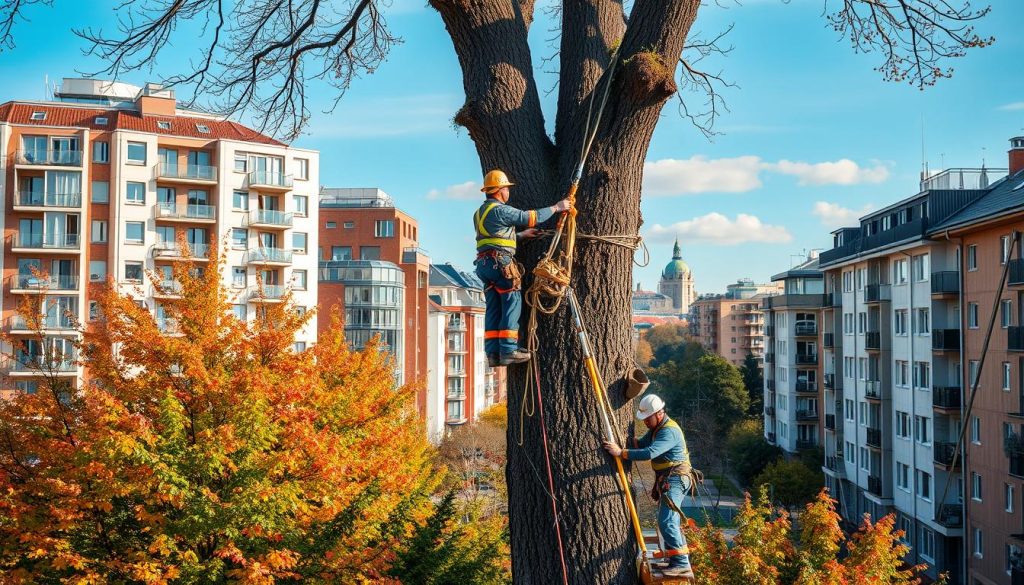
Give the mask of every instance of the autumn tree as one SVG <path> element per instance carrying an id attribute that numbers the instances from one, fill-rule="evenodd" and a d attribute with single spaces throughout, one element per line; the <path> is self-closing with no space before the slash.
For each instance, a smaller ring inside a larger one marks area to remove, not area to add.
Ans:
<path id="1" fill-rule="evenodd" d="M 486 516 L 497 514 L 504 516 L 507 509 L 507 486 L 505 477 L 507 418 L 507 404 L 499 403 L 481 412 L 479 419 L 451 430 L 438 447 L 440 461 L 447 468 L 448 474 L 444 483 L 448 489 L 460 499 L 462 504 L 474 508 L 476 512 Z"/>
<path id="2" fill-rule="evenodd" d="M 515 202 L 524 208 L 549 205 L 564 195 L 580 162 L 592 97 L 611 88 L 580 182 L 577 203 L 580 232 L 595 235 L 637 235 L 641 224 L 640 197 L 643 166 L 652 134 L 668 100 L 679 95 L 681 112 L 708 134 L 722 109 L 720 75 L 702 70 L 701 59 L 722 49 L 714 37 L 700 39 L 690 34 L 698 15 L 720 6 L 703 0 L 579 0 L 558 5 L 557 92 L 554 120 L 545 120 L 535 75 L 539 62 L 527 41 L 536 6 L 534 0 L 429 0 L 444 22 L 461 66 L 465 103 L 453 116 L 477 147 L 481 171 L 502 167 L 516 180 Z M 339 98 L 354 78 L 380 67 L 395 39 L 386 26 L 384 0 L 297 0 L 293 2 L 194 0 L 129 0 L 119 5 L 119 28 L 113 31 L 79 31 L 93 52 L 106 60 L 105 75 L 150 68 L 167 45 L 182 37 L 198 48 L 195 60 L 182 72 L 167 77 L 188 101 L 205 100 L 209 109 L 225 114 L 253 113 L 260 128 L 292 139 L 309 123 L 307 94 L 315 84 L 329 84 Z M 597 397 L 587 389 L 578 341 L 564 308 L 539 320 L 541 379 L 555 481 L 553 495 L 535 473 L 544 456 L 538 418 L 512 419 L 508 437 L 524 436 L 523 446 L 509 440 L 508 467 L 513 568 L 517 583 L 549 583 L 562 581 L 549 498 L 557 499 L 572 582 L 617 584 L 635 581 L 632 559 L 635 548 L 608 458 L 598 449 Z M 827 22 L 859 52 L 878 51 L 883 78 L 924 87 L 952 73 L 945 61 L 992 41 L 976 34 L 971 25 L 989 11 L 943 0 L 843 0 L 825 4 Z M 602 377 L 610 383 L 611 404 L 617 411 L 616 425 L 627 430 L 632 408 L 626 408 L 622 379 L 633 360 L 630 310 L 632 251 L 597 241 L 581 241 L 575 260 L 574 287 L 591 333 Z M 9 47 L 19 10 L 47 0 L 25 0 L 0 6 L 0 46 Z M 510 368 L 510 404 L 524 399 L 525 367 Z M 523 247 L 519 257 L 531 268 L 542 252 L 543 242 Z"/>
<path id="3" fill-rule="evenodd" d="M 99 313 L 84 331 L 79 356 L 88 373 L 88 382 L 76 391 L 53 385 L 45 374 L 39 391 L 0 401 L 0 570 L 6 583 L 51 582 L 349 582 L 384 579 L 399 541 L 431 510 L 429 499 L 435 484 L 429 449 L 413 406 L 415 386 L 394 387 L 394 364 L 374 343 L 358 353 L 348 350 L 337 315 L 313 347 L 296 353 L 292 341 L 310 316 L 298 314 L 289 303 L 260 305 L 256 320 L 242 323 L 231 314 L 231 294 L 221 283 L 222 258 L 214 256 L 200 276 L 184 262 L 174 268 L 180 296 L 162 301 L 168 320 L 159 322 L 129 294 L 96 288 Z M 163 287 L 161 275 L 151 275 L 154 286 Z"/>

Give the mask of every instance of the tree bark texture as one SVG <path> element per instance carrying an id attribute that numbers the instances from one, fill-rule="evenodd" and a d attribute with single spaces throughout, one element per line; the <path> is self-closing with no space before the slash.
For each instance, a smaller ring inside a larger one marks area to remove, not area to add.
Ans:
<path id="1" fill-rule="evenodd" d="M 510 204 L 525 209 L 550 205 L 565 195 L 583 145 L 589 99 L 609 63 L 615 44 L 622 44 L 608 102 L 580 183 L 577 199 L 579 233 L 599 235 L 636 235 L 640 227 L 640 187 L 647 148 L 664 103 L 676 91 L 675 68 L 700 4 L 700 0 L 636 0 L 627 21 L 620 0 L 571 0 L 563 3 L 558 105 L 554 142 L 546 135 L 527 37 L 534 2 L 526 0 L 432 0 L 451 36 L 463 73 L 466 102 L 455 117 L 476 144 L 482 172 L 501 167 L 516 182 Z M 614 473 L 615 465 L 603 452 L 598 401 L 585 373 L 581 348 L 573 330 L 566 302 L 557 313 L 539 319 L 541 381 L 552 468 L 570 582 L 578 585 L 636 583 L 635 545 L 629 519 Z M 514 582 L 525 585 L 561 583 L 562 576 L 547 483 L 539 416 L 520 419 L 520 406 L 524 396 L 526 367 L 509 368 L 508 488 Z M 572 284 L 578 298 L 600 373 L 608 386 L 617 426 L 629 435 L 634 407 L 625 400 L 623 377 L 633 366 L 631 311 L 632 253 L 624 248 L 578 240 Z M 546 241 L 521 246 L 519 256 L 530 270 L 546 248 Z M 518 446 L 521 428 L 525 441 Z"/>

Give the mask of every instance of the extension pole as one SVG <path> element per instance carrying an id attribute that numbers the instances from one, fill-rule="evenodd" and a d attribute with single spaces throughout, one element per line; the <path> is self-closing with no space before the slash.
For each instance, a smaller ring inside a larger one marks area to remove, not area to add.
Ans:
<path id="1" fill-rule="evenodd" d="M 588 336 L 582 321 L 581 311 L 572 288 L 567 286 L 567 295 L 574 325 L 584 353 L 584 358 L 588 373 L 599 402 L 603 429 L 606 441 L 615 442 L 615 436 L 611 423 L 607 407 L 607 391 L 597 371 L 596 364 L 591 350 Z M 632 494 L 622 462 L 621 457 L 614 457 L 620 486 L 623 491 L 638 545 L 641 551 L 646 554 L 647 550 L 644 540 L 637 511 Z"/>

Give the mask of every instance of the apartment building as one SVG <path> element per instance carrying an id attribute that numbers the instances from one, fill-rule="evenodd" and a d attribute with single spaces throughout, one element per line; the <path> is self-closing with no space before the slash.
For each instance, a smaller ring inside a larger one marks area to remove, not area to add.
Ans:
<path id="1" fill-rule="evenodd" d="M 725 294 L 702 295 L 691 305 L 689 326 L 691 335 L 707 349 L 719 355 L 737 367 L 741 365 L 749 353 L 760 360 L 764 354 L 764 340 L 763 317 L 761 310 L 761 300 L 763 296 L 780 292 L 779 284 L 755 284 L 751 279 L 742 279 L 728 286 Z"/>
<path id="2" fill-rule="evenodd" d="M 483 344 L 485 304 L 482 283 L 472 274 L 461 271 L 450 264 L 433 264 L 430 271 L 429 290 L 430 312 L 428 320 L 428 360 L 426 420 L 428 437 L 438 443 L 445 435 L 447 428 L 473 421 L 484 409 L 505 399 L 505 368 L 488 368 Z"/>
<path id="3" fill-rule="evenodd" d="M 356 348 L 362 348 L 375 334 L 380 334 L 383 342 L 396 360 L 396 378 L 399 383 L 421 381 L 427 374 L 427 349 L 428 287 L 430 261 L 425 251 L 418 246 L 419 224 L 413 217 L 399 209 L 388 194 L 378 188 L 323 188 L 319 195 L 319 246 L 320 284 L 318 300 L 323 313 L 319 324 L 321 328 L 329 326 L 329 312 L 336 307 L 343 315 L 347 340 Z M 426 391 L 418 396 L 417 403 L 421 413 L 426 411 Z"/>
<path id="4" fill-rule="evenodd" d="M 821 318 L 825 295 L 823 274 L 818 268 L 817 252 L 812 252 L 804 262 L 772 277 L 772 281 L 782 283 L 782 294 L 761 298 L 761 308 L 764 314 L 764 372 L 765 436 L 769 443 L 777 445 L 791 455 L 821 445 L 824 419 L 822 405 L 824 389 L 823 361 L 820 352 L 824 336 Z M 828 421 L 834 425 L 834 415 Z"/>
<path id="5" fill-rule="evenodd" d="M 919 193 L 860 219 L 860 226 L 834 231 L 834 246 L 818 258 L 825 275 L 826 298 L 823 313 L 826 330 L 835 331 L 834 344 L 825 346 L 825 375 L 827 381 L 824 402 L 836 421 L 835 428 L 825 427 L 826 483 L 839 502 L 841 515 L 854 523 L 865 512 L 876 518 L 893 511 L 911 549 L 909 563 L 924 563 L 931 578 L 948 572 L 951 583 L 979 582 L 965 579 L 965 525 L 963 458 L 954 456 L 962 421 L 964 374 L 963 318 L 971 323 L 979 314 L 968 305 L 965 316 L 961 283 L 962 253 L 944 226 L 965 209 L 978 208 L 987 193 L 1006 189 L 1005 169 L 950 169 L 922 179 Z"/>
<path id="6" fill-rule="evenodd" d="M 77 379 L 83 374 L 75 363 L 73 317 L 84 323 L 92 312 L 94 285 L 112 279 L 120 289 L 148 307 L 169 333 L 176 325 L 166 315 L 160 301 L 174 295 L 173 266 L 190 255 L 202 266 L 211 243 L 226 247 L 224 284 L 235 292 L 233 311 L 239 317 L 252 318 L 263 303 L 280 303 L 290 287 L 294 292 L 294 302 L 302 309 L 317 304 L 315 250 L 317 243 L 315 199 L 319 181 L 318 152 L 289 146 L 232 121 L 178 108 L 173 91 L 150 84 L 143 88 L 98 80 L 66 79 L 52 102 L 13 101 L 0 105 L 0 184 L 6 199 L 2 218 L 5 242 L 2 265 L 5 287 L 2 309 L 5 327 L 14 336 L 26 336 L 25 348 L 9 361 L 7 388 L 33 391 L 40 366 Z M 43 294 L 43 340 L 30 340 L 24 322 L 15 313 L 20 299 L 29 294 Z M 298 349 L 315 340 L 316 319 L 295 338 Z M 164 276 L 159 286 L 144 278 L 148 269 Z"/>

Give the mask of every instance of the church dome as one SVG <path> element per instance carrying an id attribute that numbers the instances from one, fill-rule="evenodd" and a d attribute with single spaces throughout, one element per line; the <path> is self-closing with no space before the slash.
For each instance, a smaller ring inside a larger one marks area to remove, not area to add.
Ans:
<path id="1" fill-rule="evenodd" d="M 686 278 L 690 271 L 689 266 L 682 260 L 680 247 L 677 239 L 673 251 L 673 258 L 665 267 L 662 274 L 663 278 L 669 280 L 680 280 Z"/>

